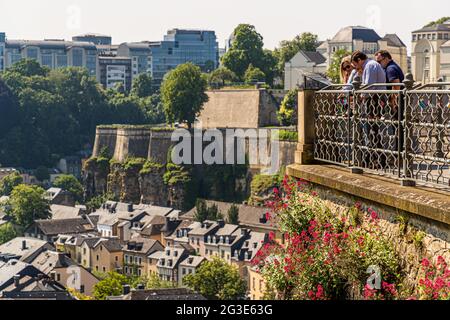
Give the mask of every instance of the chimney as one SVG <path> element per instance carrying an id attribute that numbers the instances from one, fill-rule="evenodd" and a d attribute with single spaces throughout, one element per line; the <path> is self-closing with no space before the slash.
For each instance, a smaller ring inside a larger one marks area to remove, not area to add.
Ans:
<path id="1" fill-rule="evenodd" d="M 20 275 L 18 274 L 16 275 L 14 275 L 14 284 L 16 288 L 19 287 L 20 283 Z"/>
<path id="2" fill-rule="evenodd" d="M 133 212 L 133 205 L 134 204 L 130 203 L 128 205 L 128 212 Z"/>
<path id="3" fill-rule="evenodd" d="M 217 221 L 217 222 L 220 228 L 223 228 L 225 225 L 225 221 L 222 219 L 218 220 Z"/>
<path id="4" fill-rule="evenodd" d="M 123 288 L 123 295 L 128 295 L 130 293 L 131 289 L 129 285 L 123 285 L 122 290 Z"/>
<path id="5" fill-rule="evenodd" d="M 26 240 L 23 240 L 22 243 L 22 250 L 26 250 L 27 248 L 27 244 Z"/>
<path id="6" fill-rule="evenodd" d="M 50 273 L 50 277 L 54 282 L 56 279 L 56 273 L 57 272 L 53 271 L 51 272 Z"/>
<path id="7" fill-rule="evenodd" d="M 138 284 L 136 288 L 138 290 L 145 290 L 145 285 L 143 284 Z"/>
<path id="8" fill-rule="evenodd" d="M 260 223 L 264 224 L 267 223 L 267 219 L 266 214 L 262 214 L 259 220 L 260 222 Z"/>

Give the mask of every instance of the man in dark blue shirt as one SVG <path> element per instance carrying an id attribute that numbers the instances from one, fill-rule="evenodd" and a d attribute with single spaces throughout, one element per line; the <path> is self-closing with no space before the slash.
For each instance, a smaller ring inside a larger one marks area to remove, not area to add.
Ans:
<path id="1" fill-rule="evenodd" d="M 393 60 L 391 55 L 388 51 L 384 50 L 380 50 L 374 55 L 377 61 L 385 70 L 387 83 L 402 83 L 404 79 L 404 74 L 402 70 L 398 64 Z M 400 86 L 395 86 L 391 88 L 395 90 L 400 90 Z"/>

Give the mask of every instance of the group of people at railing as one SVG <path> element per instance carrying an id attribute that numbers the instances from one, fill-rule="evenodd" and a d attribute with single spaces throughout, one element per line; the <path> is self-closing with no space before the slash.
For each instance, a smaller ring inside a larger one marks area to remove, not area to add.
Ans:
<path id="1" fill-rule="evenodd" d="M 401 83 L 404 81 L 405 77 L 403 72 L 399 65 L 393 60 L 391 54 L 385 50 L 381 50 L 375 53 L 375 60 L 371 59 L 364 53 L 360 51 L 356 51 L 350 56 L 344 57 L 341 62 L 340 67 L 341 80 L 342 84 L 352 85 L 357 77 L 360 76 L 362 85 L 382 84 L 391 83 L 389 84 Z M 376 89 L 384 90 L 387 88 L 379 85 Z M 400 86 L 391 86 L 395 90 L 399 90 Z"/>

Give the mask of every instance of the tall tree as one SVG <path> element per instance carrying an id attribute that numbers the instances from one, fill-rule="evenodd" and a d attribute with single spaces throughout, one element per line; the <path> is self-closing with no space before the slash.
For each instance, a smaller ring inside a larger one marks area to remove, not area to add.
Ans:
<path id="1" fill-rule="evenodd" d="M 230 70 L 224 67 L 220 67 L 209 74 L 209 80 L 210 84 L 218 84 L 222 86 L 225 86 L 226 84 L 236 80 L 236 75 Z"/>
<path id="2" fill-rule="evenodd" d="M 148 97 L 152 95 L 154 92 L 153 85 L 153 81 L 151 75 L 148 73 L 141 73 L 133 80 L 131 92 L 130 93 L 140 98 Z"/>
<path id="3" fill-rule="evenodd" d="M 84 191 L 82 185 L 75 176 L 71 175 L 62 175 L 57 177 L 53 183 L 54 188 L 55 187 L 60 188 L 69 192 L 73 195 L 76 201 L 82 201 L 83 199 L 83 195 Z"/>
<path id="4" fill-rule="evenodd" d="M 246 291 L 246 283 L 240 276 L 237 267 L 230 265 L 226 262 L 218 257 L 214 257 L 212 261 L 203 262 L 195 274 L 190 274 L 184 277 L 183 282 L 186 285 L 209 299 L 234 300 L 244 298 Z"/>
<path id="5" fill-rule="evenodd" d="M 14 188 L 7 203 L 5 212 L 11 217 L 12 217 L 15 223 L 20 226 L 25 227 L 29 226 L 34 220 L 41 219 L 46 219 L 50 217 L 50 208 L 49 201 L 44 196 L 45 190 L 38 186 L 22 184 Z"/>
<path id="6" fill-rule="evenodd" d="M 194 217 L 195 221 L 199 222 L 203 222 L 208 219 L 208 210 L 207 206 L 206 201 L 202 199 L 198 199 L 196 203 L 196 212 Z"/>
<path id="7" fill-rule="evenodd" d="M 285 64 L 291 60 L 300 50 L 307 51 L 315 51 L 318 46 L 318 36 L 309 32 L 305 32 L 298 35 L 292 40 L 285 40 L 280 43 L 279 48 L 275 49 L 275 54 L 278 59 L 278 69 L 280 72 L 280 74 L 284 74 Z"/>
<path id="8" fill-rule="evenodd" d="M 264 73 L 261 69 L 255 67 L 251 64 L 250 64 L 246 72 L 245 71 L 244 79 L 246 83 L 250 84 L 252 83 L 264 81 L 266 77 Z"/>
<path id="9" fill-rule="evenodd" d="M 0 245 L 1 245 L 17 237 L 17 233 L 11 223 L 5 223 L 7 224 L 0 225 Z"/>
<path id="10" fill-rule="evenodd" d="M 231 224 L 235 225 L 239 225 L 239 207 L 234 204 L 233 204 L 228 211 L 228 223 Z"/>
<path id="11" fill-rule="evenodd" d="M 233 42 L 230 49 L 222 58 L 222 62 L 225 67 L 235 73 L 237 77 L 243 80 L 246 72 L 251 64 L 263 71 L 266 77 L 265 79 L 267 83 L 272 83 L 274 74 L 274 70 L 276 66 L 276 60 L 271 51 L 263 49 L 263 37 L 258 33 L 253 25 L 245 24 L 241 24 L 233 31 Z"/>
<path id="12" fill-rule="evenodd" d="M 205 78 L 202 74 L 200 68 L 191 63 L 187 63 L 178 66 L 167 74 L 161 86 L 161 95 L 167 120 L 172 123 L 176 121 L 187 124 L 190 129 L 203 107 L 204 103 L 208 102 L 208 97 L 205 92 L 207 88 L 207 82 Z"/>
<path id="13" fill-rule="evenodd" d="M 2 179 L 0 181 L 0 195 L 2 195 L 9 196 L 14 188 L 19 185 L 23 183 L 23 179 L 21 175 L 16 171 L 6 176 Z"/>

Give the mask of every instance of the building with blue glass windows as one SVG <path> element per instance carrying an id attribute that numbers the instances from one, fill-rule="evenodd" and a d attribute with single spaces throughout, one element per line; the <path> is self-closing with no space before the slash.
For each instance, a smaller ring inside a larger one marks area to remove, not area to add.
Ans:
<path id="1" fill-rule="evenodd" d="M 129 56 L 132 60 L 132 73 L 134 77 L 143 72 L 149 72 L 152 76 L 155 86 L 159 86 L 163 79 L 165 74 L 179 65 L 187 62 L 191 62 L 198 66 L 205 72 L 209 72 L 218 67 L 219 61 L 219 49 L 216 35 L 214 31 L 198 30 L 172 29 L 164 37 L 164 41 L 154 42 L 124 43 L 119 46 L 117 53 L 120 56 Z"/>
<path id="2" fill-rule="evenodd" d="M 11 66 L 22 59 L 27 58 L 36 60 L 42 65 L 54 69 L 70 66 L 79 67 L 83 67 L 88 70 L 90 75 L 99 79 L 98 64 L 98 54 L 96 46 L 92 43 L 57 40 L 6 40 L 4 34 L 0 34 L 0 51 L 3 51 L 2 58 L 0 62 L 3 66 L 3 70 Z"/>
<path id="3" fill-rule="evenodd" d="M 6 38 L 5 33 L 1 32 L 0 33 L 0 71 L 3 71 L 5 67 L 4 54 L 5 56 L 5 44 Z"/>

